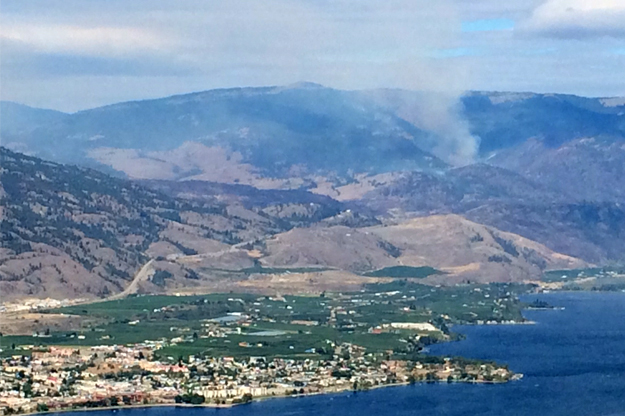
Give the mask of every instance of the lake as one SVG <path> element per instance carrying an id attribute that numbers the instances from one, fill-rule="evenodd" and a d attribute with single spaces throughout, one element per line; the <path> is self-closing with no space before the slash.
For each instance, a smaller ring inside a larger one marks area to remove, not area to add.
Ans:
<path id="1" fill-rule="evenodd" d="M 466 326 L 455 327 L 454 331 L 466 334 L 466 340 L 434 346 L 430 352 L 437 355 L 460 355 L 468 357 L 490 359 L 509 364 L 512 370 L 526 375 L 522 380 L 500 385 L 430 384 L 385 388 L 368 392 L 350 393 L 298 398 L 273 399 L 229 409 L 187 408 L 155 408 L 94 412 L 75 412 L 72 416 L 200 416 L 218 414 L 223 416 L 328 415 L 373 415 L 380 416 L 403 415 L 451 415 L 596 416 L 608 416 L 625 415 L 625 293 L 575 293 L 558 293 L 529 296 L 524 300 L 542 299 L 565 310 L 540 310 L 526 311 L 525 316 L 537 324 L 533 325 Z"/>

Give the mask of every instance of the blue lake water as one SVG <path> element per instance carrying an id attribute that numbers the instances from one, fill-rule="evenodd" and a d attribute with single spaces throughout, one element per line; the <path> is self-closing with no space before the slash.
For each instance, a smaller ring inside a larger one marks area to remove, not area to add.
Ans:
<path id="1" fill-rule="evenodd" d="M 599 416 L 625 415 L 625 293 L 556 293 L 529 297 L 528 301 L 538 298 L 566 309 L 549 311 L 526 311 L 526 318 L 536 321 L 536 325 L 480 326 L 455 327 L 454 331 L 464 333 L 468 338 L 460 342 L 438 345 L 430 350 L 435 355 L 460 355 L 468 357 L 490 359 L 509 364 L 512 370 L 526 375 L 522 380 L 502 385 L 428 384 L 380 389 L 368 392 L 267 400 L 229 409 L 185 408 L 154 408 L 96 412 L 98 416 L 202 416 L 217 414 L 224 416 L 271 415 L 375 415 L 379 416 L 402 415 L 448 415 Z M 71 416 L 94 416 L 93 412 L 78 412 Z"/>

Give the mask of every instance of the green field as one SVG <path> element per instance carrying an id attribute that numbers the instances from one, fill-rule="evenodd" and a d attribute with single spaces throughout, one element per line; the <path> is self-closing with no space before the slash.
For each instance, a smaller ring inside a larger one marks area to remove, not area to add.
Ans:
<path id="1" fill-rule="evenodd" d="M 190 355 L 296 357 L 325 355 L 331 350 L 329 344 L 347 342 L 365 347 L 368 352 L 406 351 L 408 339 L 415 335 L 416 331 L 395 331 L 376 334 L 371 332 L 374 328 L 395 322 L 430 322 L 445 330 L 447 324 L 466 323 L 491 320 L 502 321 L 522 319 L 521 311 L 524 305 L 517 300 L 517 295 L 529 291 L 529 286 L 507 284 L 471 285 L 448 287 L 435 287 L 418 284 L 408 279 L 382 284 L 370 284 L 361 292 L 315 296 L 287 296 L 278 299 L 250 294 L 218 294 L 191 296 L 135 296 L 120 300 L 54 309 L 50 313 L 76 315 L 90 317 L 89 322 L 71 332 L 54 333 L 48 338 L 25 336 L 0 336 L 0 345 L 3 355 L 28 352 L 11 348 L 23 345 L 56 345 L 85 346 L 140 343 L 147 340 L 153 341 L 162 340 L 168 344 L 157 354 L 176 359 Z M 230 333 L 225 337 L 204 337 L 207 321 L 238 312 L 249 317 L 249 326 L 221 324 Z M 282 331 L 268 336 L 254 335 L 263 331 Z M 435 338 L 442 338 L 442 332 L 428 334 Z M 240 326 L 240 334 L 232 330 Z M 303 320 L 310 324 L 296 324 Z"/>

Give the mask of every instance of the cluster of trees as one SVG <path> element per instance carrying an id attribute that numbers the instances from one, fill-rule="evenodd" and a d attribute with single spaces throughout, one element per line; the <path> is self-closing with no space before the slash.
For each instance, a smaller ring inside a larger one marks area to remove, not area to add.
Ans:
<path id="1" fill-rule="evenodd" d="M 205 397 L 194 393 L 187 393 L 185 394 L 176 396 L 175 398 L 175 402 L 180 404 L 185 403 L 183 404 L 188 404 L 199 405 L 204 403 L 205 401 Z"/>

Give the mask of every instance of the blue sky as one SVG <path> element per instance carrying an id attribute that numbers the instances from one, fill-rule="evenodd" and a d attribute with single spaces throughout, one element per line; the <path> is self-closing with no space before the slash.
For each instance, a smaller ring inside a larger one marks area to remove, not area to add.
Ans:
<path id="1" fill-rule="evenodd" d="M 0 15 L 0 98 L 42 107 L 73 111 L 126 100 L 150 98 L 221 87 L 279 85 L 305 80 L 345 89 L 392 87 L 458 94 L 466 90 L 498 90 L 572 93 L 593 96 L 625 96 L 625 0 L 437 0 L 234 0 L 224 1 L 178 0 L 2 0 Z"/>
<path id="2" fill-rule="evenodd" d="M 491 31 L 512 30 L 514 29 L 515 21 L 511 19 L 499 18 L 493 18 L 489 19 L 471 20 L 466 21 L 462 21 L 461 26 L 461 32 L 476 32 Z"/>

